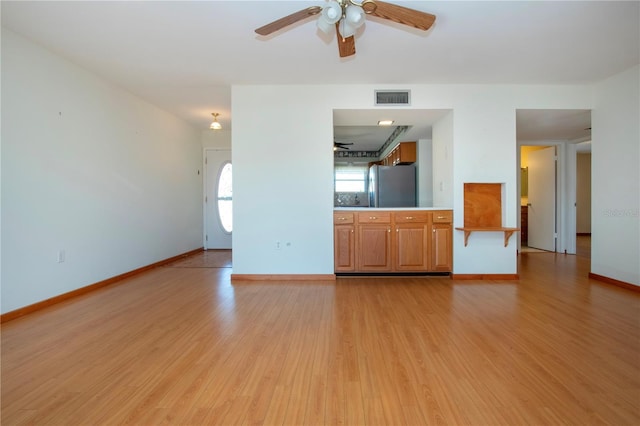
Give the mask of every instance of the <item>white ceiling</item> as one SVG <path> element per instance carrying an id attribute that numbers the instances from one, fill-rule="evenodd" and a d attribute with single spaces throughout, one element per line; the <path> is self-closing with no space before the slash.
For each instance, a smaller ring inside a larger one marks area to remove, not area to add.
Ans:
<path id="1" fill-rule="evenodd" d="M 106 1 L 102 2 L 12 1 L 2 0 L 1 5 L 2 25 L 42 45 L 73 62 L 204 129 L 208 127 L 212 112 L 220 112 L 219 122 L 228 129 L 231 125 L 231 84 L 322 84 L 345 83 L 387 84 L 436 83 L 582 84 L 601 80 L 640 62 L 639 1 L 399 1 L 393 3 L 435 14 L 436 24 L 427 33 L 371 16 L 356 35 L 356 56 L 342 59 L 338 56 L 335 35 L 327 36 L 317 30 L 313 19 L 299 23 L 266 38 L 254 34 L 254 29 L 283 16 L 312 5 L 323 5 L 325 1 Z"/>
<path id="2" fill-rule="evenodd" d="M 553 140 L 559 141 L 576 140 L 585 140 L 590 138 L 591 130 L 591 110 L 532 110 L 522 109 L 516 111 L 516 124 L 518 141 L 523 142 L 533 142 Z"/>
<path id="3" fill-rule="evenodd" d="M 409 126 L 407 130 L 400 135 L 400 141 L 414 141 L 420 139 L 430 139 L 433 124 L 446 115 L 450 110 L 395 109 L 353 110 L 340 109 L 334 111 L 333 117 L 334 131 L 334 139 L 338 142 L 351 142 L 355 144 L 348 149 L 356 151 L 378 151 L 398 126 Z M 377 122 L 384 119 L 389 119 L 394 121 L 391 127 L 376 126 Z"/>

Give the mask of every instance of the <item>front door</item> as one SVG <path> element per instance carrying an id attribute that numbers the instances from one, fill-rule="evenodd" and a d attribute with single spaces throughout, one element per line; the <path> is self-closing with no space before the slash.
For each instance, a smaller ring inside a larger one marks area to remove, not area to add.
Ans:
<path id="1" fill-rule="evenodd" d="M 529 152 L 528 158 L 528 246 L 549 251 L 556 251 L 556 147 L 551 147 Z"/>
<path id="2" fill-rule="evenodd" d="M 205 200 L 206 225 L 205 246 L 206 249 L 232 249 L 232 216 L 231 209 L 232 205 L 231 172 L 231 150 L 205 150 L 205 156 L 206 178 L 205 189 L 206 193 Z"/>

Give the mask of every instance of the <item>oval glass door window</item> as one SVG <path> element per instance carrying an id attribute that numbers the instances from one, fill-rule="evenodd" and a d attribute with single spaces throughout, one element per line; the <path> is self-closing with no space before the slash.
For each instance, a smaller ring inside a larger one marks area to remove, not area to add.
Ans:
<path id="1" fill-rule="evenodd" d="M 225 232 L 230 233 L 232 232 L 232 167 L 231 163 L 227 162 L 221 168 L 218 180 L 217 195 L 218 214 L 220 223 Z"/>

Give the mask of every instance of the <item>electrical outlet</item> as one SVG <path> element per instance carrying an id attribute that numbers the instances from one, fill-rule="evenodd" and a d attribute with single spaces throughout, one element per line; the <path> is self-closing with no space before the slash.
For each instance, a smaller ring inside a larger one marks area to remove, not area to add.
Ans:
<path id="1" fill-rule="evenodd" d="M 280 241 L 276 241 L 275 244 L 275 246 L 276 250 L 280 250 L 281 248 L 281 243 Z"/>
<path id="2" fill-rule="evenodd" d="M 58 251 L 58 260 L 57 258 L 58 263 L 62 263 L 65 262 L 66 257 L 66 253 L 64 249 L 62 249 Z"/>

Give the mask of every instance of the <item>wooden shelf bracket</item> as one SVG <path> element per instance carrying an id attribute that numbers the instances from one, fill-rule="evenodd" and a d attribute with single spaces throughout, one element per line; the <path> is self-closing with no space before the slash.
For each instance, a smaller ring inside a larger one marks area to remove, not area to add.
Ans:
<path id="1" fill-rule="evenodd" d="M 461 228 L 457 227 L 454 229 L 464 232 L 464 246 L 466 247 L 468 244 L 468 238 L 472 232 L 504 232 L 504 247 L 508 247 L 508 242 L 513 233 L 518 231 L 521 229 L 517 228 L 496 227 L 488 228 L 483 228 L 475 227 L 471 228 L 465 227 Z"/>

